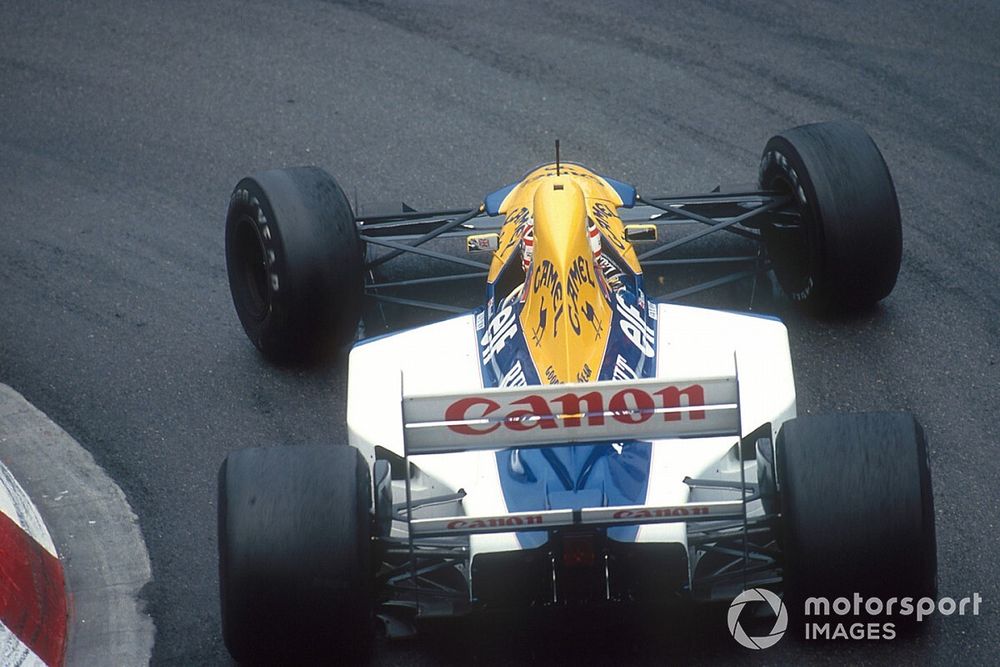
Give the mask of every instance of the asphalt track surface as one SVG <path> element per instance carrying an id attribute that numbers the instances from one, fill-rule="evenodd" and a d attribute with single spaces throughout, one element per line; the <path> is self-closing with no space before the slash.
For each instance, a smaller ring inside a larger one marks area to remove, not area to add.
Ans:
<path id="1" fill-rule="evenodd" d="M 895 178 L 904 220 L 904 259 L 897 289 L 878 309 L 854 317 L 820 321 L 781 308 L 789 327 L 801 411 L 911 409 L 927 427 L 936 495 L 941 594 L 983 596 L 982 616 L 940 618 L 915 639 L 818 645 L 785 640 L 761 656 L 737 647 L 725 631 L 721 613 L 596 631 L 561 625 L 526 636 L 499 634 L 484 651 L 472 629 L 378 648 L 377 663 L 402 665 L 539 660 L 633 664 L 716 661 L 993 663 L 1000 643 L 997 528 L 1000 385 L 1000 169 L 996 160 L 1000 122 L 1000 7 L 994 3 L 742 2 L 635 2 L 427 3 L 239 2 L 156 2 L 101 0 L 79 3 L 6 0 L 0 7 L 0 375 L 77 438 L 123 489 L 140 519 L 155 578 L 143 593 L 157 629 L 154 664 L 227 664 L 219 628 L 215 543 L 215 475 L 226 453 L 241 446 L 344 441 L 344 366 L 280 370 L 264 364 L 244 337 L 229 299 L 223 255 L 223 222 L 229 191 L 242 175 L 273 166 L 320 164 L 361 201 L 402 198 L 414 206 L 468 205 L 550 156 L 552 141 L 561 138 L 564 156 L 636 185 L 645 193 L 689 191 L 753 179 L 761 149 L 771 134 L 803 122 L 847 118 L 864 124 L 879 144 Z"/>

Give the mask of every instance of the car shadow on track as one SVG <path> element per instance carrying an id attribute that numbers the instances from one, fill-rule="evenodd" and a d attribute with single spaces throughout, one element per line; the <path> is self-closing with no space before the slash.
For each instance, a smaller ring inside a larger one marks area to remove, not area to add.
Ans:
<path id="1" fill-rule="evenodd" d="M 907 662 L 907 658 L 925 654 L 930 640 L 929 626 L 917 631 L 899 631 L 893 639 L 805 640 L 802 626 L 792 623 L 781 640 L 771 648 L 754 650 L 739 645 L 728 630 L 727 620 L 728 604 L 688 604 L 656 609 L 616 609 L 562 613 L 556 610 L 517 616 L 481 616 L 424 625 L 418 637 L 408 641 L 380 641 L 373 664 L 428 665 L 511 665 L 516 664 L 637 666 L 655 664 L 759 664 L 762 660 L 782 664 L 799 664 L 819 661 L 848 664 L 860 662 Z M 739 622 L 750 637 L 764 637 L 774 628 L 774 616 L 741 614 Z"/>
<path id="2" fill-rule="evenodd" d="M 700 605 L 656 610 L 611 610 L 560 612 L 555 610 L 514 616 L 484 615 L 422 627 L 419 637 L 411 641 L 381 643 L 378 653 L 389 660 L 418 654 L 426 664 L 456 665 L 463 664 L 496 665 L 523 664 L 649 664 L 651 660 L 662 660 L 664 656 L 696 655 L 714 661 L 736 657 L 741 649 L 733 640 L 726 627 L 726 605 Z"/>

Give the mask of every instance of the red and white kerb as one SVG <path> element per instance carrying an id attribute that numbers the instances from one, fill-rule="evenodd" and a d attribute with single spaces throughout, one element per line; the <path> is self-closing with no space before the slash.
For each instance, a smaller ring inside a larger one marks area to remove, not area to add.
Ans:
<path id="1" fill-rule="evenodd" d="M 44 666 L 53 667 L 63 664 L 67 631 L 67 600 L 63 568 L 51 538 L 35 506 L 7 468 L 0 462 L 0 665 Z"/>

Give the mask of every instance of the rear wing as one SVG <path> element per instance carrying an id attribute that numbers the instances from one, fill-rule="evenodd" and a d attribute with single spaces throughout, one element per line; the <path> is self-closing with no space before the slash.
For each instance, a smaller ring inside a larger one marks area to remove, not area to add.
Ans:
<path id="1" fill-rule="evenodd" d="M 475 392 L 402 396 L 404 445 L 408 454 L 415 455 L 513 447 L 531 447 L 610 441 L 739 435 L 739 402 L 737 382 L 735 375 L 684 380 L 654 378 L 623 382 L 613 381 L 479 390 Z"/>
<path id="2" fill-rule="evenodd" d="M 404 385 L 401 392 L 404 454 L 408 464 L 410 456 L 496 449 L 560 446 L 571 444 L 724 436 L 741 437 L 739 387 L 734 358 L 733 373 L 699 378 L 654 378 L 633 380 L 484 389 L 460 393 L 408 394 Z M 411 537 L 542 530 L 573 526 L 604 526 L 708 520 L 744 516 L 745 501 L 719 501 L 658 507 L 642 506 L 597 507 L 574 510 L 563 509 L 513 513 L 499 516 L 465 516 L 413 519 L 409 484 L 407 480 L 407 518 Z"/>

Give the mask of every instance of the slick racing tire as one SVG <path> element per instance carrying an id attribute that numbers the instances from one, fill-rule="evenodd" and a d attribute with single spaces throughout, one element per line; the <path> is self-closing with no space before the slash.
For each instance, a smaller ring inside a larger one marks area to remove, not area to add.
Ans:
<path id="1" fill-rule="evenodd" d="M 275 362 L 301 362 L 325 358 L 354 339 L 360 315 L 363 287 L 363 249 L 350 204 L 335 180 L 323 170 L 313 166 L 268 171 L 240 180 L 231 195 L 226 224 L 226 254 L 229 283 L 235 308 L 248 337 L 267 358 Z"/>
<path id="2" fill-rule="evenodd" d="M 364 660 L 371 647 L 374 629 L 373 580 L 370 515 L 371 500 L 370 475 L 365 459 L 353 448 L 345 446 L 294 446 L 240 450 L 229 455 L 221 467 L 218 479 L 218 536 L 221 616 L 224 641 L 232 657 L 242 663 L 283 664 L 310 664 L 323 660 Z"/>
<path id="3" fill-rule="evenodd" d="M 887 166 L 878 148 L 863 128 L 851 122 L 829 122 L 801 126 L 786 131 L 770 139 L 764 148 L 758 181 L 762 189 L 783 192 L 792 197 L 799 214 L 796 222 L 764 224 L 761 229 L 767 251 L 782 289 L 795 301 L 819 311 L 843 311 L 871 306 L 887 296 L 895 285 L 901 261 L 902 235 L 899 208 L 894 185 Z"/>
<path id="4" fill-rule="evenodd" d="M 781 511 L 780 532 L 784 558 L 786 601 L 793 616 L 802 613 L 805 598 L 819 596 L 829 598 L 861 596 L 887 598 L 935 596 L 936 592 L 936 545 L 932 489 L 924 431 L 911 414 L 903 413 L 865 413 L 799 417 L 784 423 L 776 440 L 777 473 Z"/>

